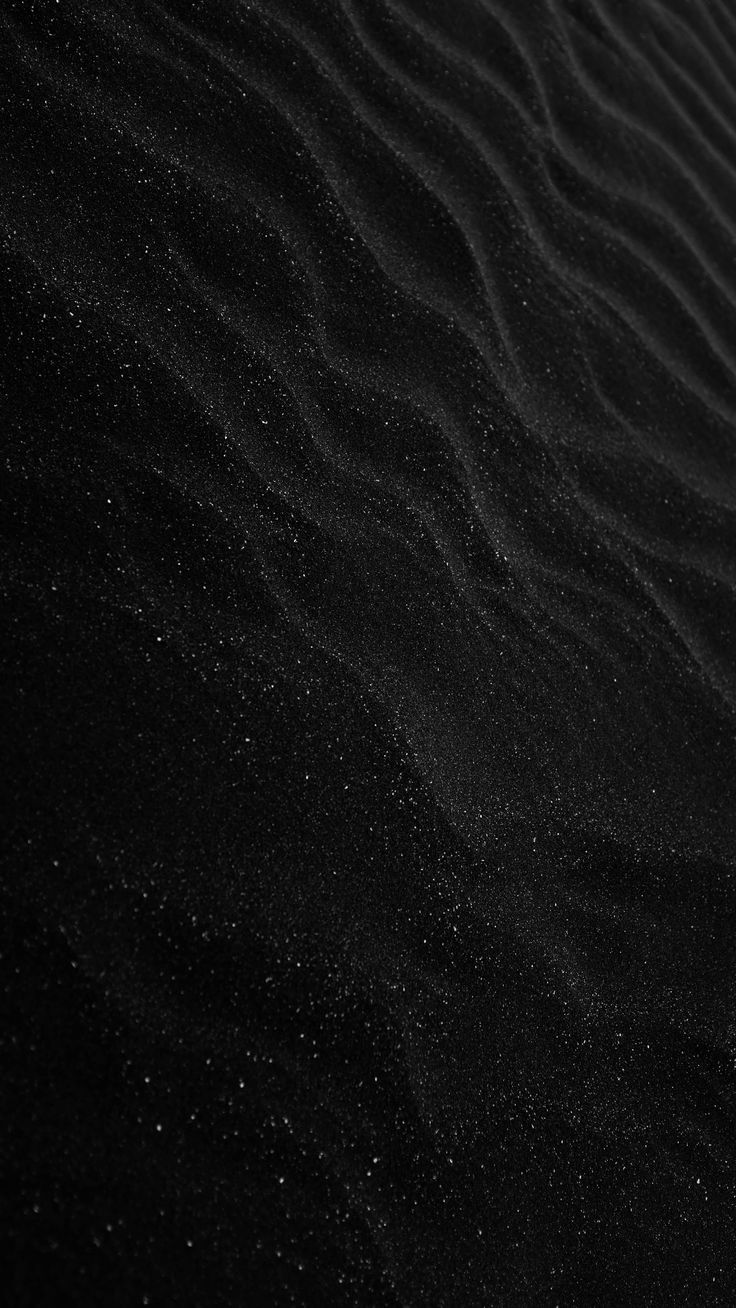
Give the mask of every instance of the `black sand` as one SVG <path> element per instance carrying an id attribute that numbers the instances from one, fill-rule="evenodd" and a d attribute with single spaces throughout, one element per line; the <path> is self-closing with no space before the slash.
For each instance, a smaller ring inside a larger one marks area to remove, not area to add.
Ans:
<path id="1" fill-rule="evenodd" d="M 174 3 L 6 3 L 2 20 L 3 510 L 5 792 L 2 975 L 4 1259 L 8 1305 L 484 1308 L 488 1305 L 733 1305 L 736 1301 L 736 429 L 736 11 L 724 0 L 226 0 Z"/>

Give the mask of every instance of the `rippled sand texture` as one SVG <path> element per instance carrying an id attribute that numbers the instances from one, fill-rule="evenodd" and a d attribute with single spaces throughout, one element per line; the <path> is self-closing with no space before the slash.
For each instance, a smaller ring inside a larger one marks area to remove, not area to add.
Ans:
<path id="1" fill-rule="evenodd" d="M 2 20 L 3 296 L 7 317 L 2 587 L 10 636 L 3 692 L 8 744 L 4 962 L 12 1139 L 6 1150 L 15 1196 L 6 1224 L 15 1304 L 288 1305 L 728 1305 L 736 1302 L 734 1205 L 736 742 L 736 11 L 720 0 L 295 0 L 7 5 Z"/>

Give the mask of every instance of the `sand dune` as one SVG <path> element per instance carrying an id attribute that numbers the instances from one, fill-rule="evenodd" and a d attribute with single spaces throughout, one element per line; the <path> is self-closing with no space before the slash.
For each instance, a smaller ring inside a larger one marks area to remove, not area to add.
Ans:
<path id="1" fill-rule="evenodd" d="M 2 230 L 6 439 L 3 593 L 6 601 L 7 841 L 5 980 L 14 1202 L 6 1221 L 17 1304 L 704 1305 L 734 1302 L 734 862 L 736 858 L 736 17 L 723 0 L 303 0 L 8 6 L 2 20 L 4 60 Z"/>

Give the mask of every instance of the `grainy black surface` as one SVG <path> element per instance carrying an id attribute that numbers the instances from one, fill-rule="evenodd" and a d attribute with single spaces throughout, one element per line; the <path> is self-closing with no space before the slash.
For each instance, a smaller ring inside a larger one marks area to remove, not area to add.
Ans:
<path id="1" fill-rule="evenodd" d="M 3 1266 L 10 1308 L 191 1308 L 733 1305 L 736 1301 L 735 1026 L 736 692 L 736 14 L 726 0 L 216 0 L 203 3 L 45 2 L 3 5 L 0 113 L 4 456 L 2 532 L 4 808 L 2 899 Z"/>

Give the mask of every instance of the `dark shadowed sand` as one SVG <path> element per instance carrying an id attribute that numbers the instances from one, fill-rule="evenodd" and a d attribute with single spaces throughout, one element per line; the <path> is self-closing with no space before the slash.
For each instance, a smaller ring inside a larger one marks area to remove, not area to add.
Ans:
<path id="1" fill-rule="evenodd" d="M 3 348 L 4 870 L 2 881 L 3 1266 L 9 1308 L 487 1308 L 736 1304 L 736 10 L 724 0 L 134 0 L 4 5 L 0 126 Z"/>

